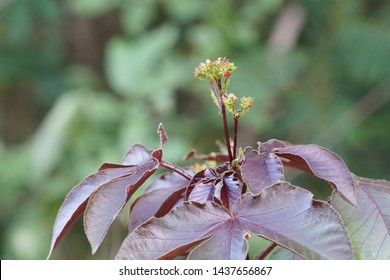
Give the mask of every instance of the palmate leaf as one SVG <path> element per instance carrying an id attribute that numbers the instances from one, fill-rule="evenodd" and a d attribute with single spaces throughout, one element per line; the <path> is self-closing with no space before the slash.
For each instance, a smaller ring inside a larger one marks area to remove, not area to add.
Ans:
<path id="1" fill-rule="evenodd" d="M 142 185 L 145 180 L 153 174 L 159 165 L 159 161 L 150 154 L 143 146 L 137 145 L 132 147 L 138 151 L 133 153 L 137 158 L 136 165 L 133 165 L 131 172 L 127 175 L 113 180 L 99 187 L 90 197 L 84 216 L 84 229 L 92 248 L 92 252 L 95 253 L 103 240 L 108 230 L 112 223 L 131 197 L 134 192 Z"/>
<path id="2" fill-rule="evenodd" d="M 66 197 L 58 213 L 54 224 L 51 245 L 49 255 L 49 257 L 64 235 L 84 211 L 90 196 L 100 186 L 114 179 L 130 173 L 132 168 L 131 166 L 126 166 L 109 168 L 107 163 L 97 172 L 89 176 L 71 190 Z"/>
<path id="3" fill-rule="evenodd" d="M 293 167 L 298 168 L 313 174 L 329 183 L 333 188 L 337 190 L 343 198 L 350 203 L 356 206 L 357 203 L 355 186 L 350 172 L 341 158 L 332 152 L 320 146 L 311 144 L 309 145 L 304 145 L 290 146 L 283 148 L 278 148 L 274 149 L 274 153 L 278 156 L 287 160 L 284 163 Z"/>
<path id="4" fill-rule="evenodd" d="M 258 235 L 270 240 L 307 259 L 353 259 L 353 254 L 350 242 L 344 227 L 335 211 L 325 202 L 313 201 L 311 193 L 301 188 L 293 186 L 286 182 L 282 182 L 266 188 L 258 195 L 247 194 L 239 198 L 229 211 L 225 208 L 211 201 L 202 204 L 194 202 L 186 202 L 161 218 L 153 218 L 136 228 L 124 241 L 116 257 L 118 259 L 171 259 L 190 250 L 188 259 L 245 259 L 248 251 L 247 239 L 250 233 Z"/>
<path id="5" fill-rule="evenodd" d="M 342 200 L 339 194 L 333 193 L 331 199 L 331 203 L 341 216 L 343 220 L 351 240 L 356 259 L 390 259 L 390 182 L 382 180 L 375 180 L 363 178 L 355 176 L 354 178 L 357 188 L 357 207 L 354 207 Z"/>
<path id="6" fill-rule="evenodd" d="M 143 145 L 134 145 L 129 151 L 124 158 L 124 165 L 114 164 L 103 164 L 99 171 L 89 176 L 72 189 L 66 197 L 58 213 L 54 224 L 51 244 L 49 253 L 49 257 L 64 235 L 82 213 L 87 209 L 85 221 L 86 233 L 94 252 L 99 245 L 101 236 L 104 236 L 116 215 L 118 207 L 122 207 L 121 201 L 127 201 L 129 197 L 142 182 L 155 171 L 159 164 L 158 160 L 151 156 L 151 154 Z M 103 209 L 102 205 L 109 208 Z M 102 217 L 99 215 L 104 212 Z M 96 221 L 92 220 L 96 218 Z"/>

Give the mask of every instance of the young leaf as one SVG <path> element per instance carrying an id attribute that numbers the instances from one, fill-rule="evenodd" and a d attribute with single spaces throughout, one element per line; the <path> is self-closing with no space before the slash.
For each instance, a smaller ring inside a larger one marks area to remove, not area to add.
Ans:
<path id="1" fill-rule="evenodd" d="M 350 236 L 356 259 L 390 259 L 390 191 L 390 182 L 379 180 L 373 180 L 364 178 L 354 177 L 357 188 L 357 207 L 352 206 L 341 199 L 340 195 L 334 192 L 331 198 L 331 203 L 341 216 Z"/>
<path id="2" fill-rule="evenodd" d="M 186 199 L 188 200 L 200 202 L 204 202 L 212 199 L 214 195 L 215 187 L 214 188 L 217 179 L 220 180 L 220 176 L 213 168 L 207 168 L 195 174 L 189 183 L 188 187 L 186 191 Z"/>
<path id="3" fill-rule="evenodd" d="M 355 187 L 352 178 L 352 176 L 342 159 L 335 154 L 320 146 L 314 145 L 300 145 L 284 148 L 275 149 L 275 154 L 280 157 L 287 159 L 286 164 L 303 170 L 313 174 L 318 177 L 326 181 L 339 192 L 344 199 L 353 205 L 357 204 Z"/>
<path id="4" fill-rule="evenodd" d="M 207 168 L 195 174 L 189 184 L 186 192 L 186 196 L 187 200 L 199 202 L 203 203 L 210 200 L 215 200 L 221 203 L 227 208 L 235 202 L 241 194 L 241 188 L 239 184 L 238 179 L 233 171 L 227 172 L 222 175 L 215 170 L 211 168 Z"/>
<path id="5" fill-rule="evenodd" d="M 221 182 L 211 179 L 205 179 L 195 185 L 188 198 L 189 201 L 194 201 L 202 203 L 208 201 L 213 200 L 215 189 L 215 185 Z"/>
<path id="6" fill-rule="evenodd" d="M 162 148 L 165 143 L 168 139 L 168 136 L 166 135 L 164 127 L 162 123 L 160 123 L 158 127 L 157 133 L 159 134 L 160 140 L 160 148 Z"/>
<path id="7" fill-rule="evenodd" d="M 234 204 L 241 195 L 242 190 L 240 186 L 239 181 L 235 173 L 231 171 L 230 172 L 226 172 L 223 176 L 223 180 L 221 182 L 216 188 L 215 192 L 215 196 L 227 209 L 231 208 L 229 207 Z"/>
<path id="8" fill-rule="evenodd" d="M 136 228 L 124 241 L 116 257 L 118 259 L 160 259 L 173 258 L 196 246 L 189 254 L 188 259 L 245 259 L 248 248 L 247 242 L 248 232 L 258 235 L 270 240 L 307 259 L 352 259 L 353 255 L 351 245 L 344 227 L 335 211 L 325 202 L 312 201 L 312 193 L 300 188 L 292 186 L 285 181 L 266 188 L 258 195 L 247 194 L 240 198 L 232 207 L 230 212 L 225 208 L 211 201 L 201 204 L 193 202 L 187 202 L 173 210 L 162 218 L 153 218 Z"/>
<path id="9" fill-rule="evenodd" d="M 244 152 L 244 161 L 241 167 L 241 169 L 244 181 L 250 189 L 252 193 L 256 194 L 262 191 L 266 187 L 282 181 L 284 180 L 284 176 L 282 162 L 276 155 L 272 153 L 264 152 L 258 153 L 257 151 L 250 148 L 246 148 Z"/>
<path id="10" fill-rule="evenodd" d="M 184 193 L 189 181 L 176 173 L 168 173 L 162 175 L 158 178 L 145 190 L 144 194 L 137 199 L 133 204 L 130 210 L 129 221 L 129 232 L 133 231 L 135 227 L 145 222 L 153 216 L 160 217 L 168 213 Z M 190 175 L 194 172 L 191 170 L 186 170 Z"/>
<path id="11" fill-rule="evenodd" d="M 131 161 L 128 155 L 132 155 L 136 158 L 132 161 L 139 163 L 131 167 L 131 172 L 127 175 L 110 181 L 99 187 L 90 197 L 84 216 L 84 229 L 92 248 L 92 253 L 95 253 L 103 240 L 109 228 L 114 220 L 123 208 L 133 194 L 143 183 L 148 177 L 153 174 L 159 165 L 158 160 L 149 154 L 148 158 L 144 154 L 148 152 L 143 146 L 137 145 L 136 148 L 136 152 L 132 151 L 127 155 L 128 159 L 126 160 Z"/>

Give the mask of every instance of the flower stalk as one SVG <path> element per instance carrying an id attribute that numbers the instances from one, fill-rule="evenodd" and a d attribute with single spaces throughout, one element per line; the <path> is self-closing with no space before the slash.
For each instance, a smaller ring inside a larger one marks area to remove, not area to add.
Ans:
<path id="1" fill-rule="evenodd" d="M 208 59 L 197 67 L 195 69 L 194 73 L 196 78 L 209 81 L 212 93 L 212 96 L 218 108 L 222 118 L 226 145 L 230 164 L 237 158 L 237 139 L 239 118 L 247 112 L 251 107 L 253 99 L 252 97 L 245 97 L 241 98 L 240 106 L 241 108 L 236 111 L 234 107 L 238 100 L 238 98 L 232 93 L 227 94 L 226 92 L 229 85 L 232 73 L 237 67 L 227 59 L 221 57 L 214 60 Z M 230 112 L 233 116 L 233 147 L 231 144 L 228 124 L 227 119 L 227 112 Z"/>
<path id="2" fill-rule="evenodd" d="M 221 113 L 223 121 L 224 132 L 227 149 L 229 160 L 230 164 L 232 162 L 234 158 L 232 154 L 232 151 L 231 146 L 228 126 L 226 112 L 226 108 L 225 104 L 224 99 L 225 94 L 222 88 L 220 80 L 219 81 L 218 79 L 217 84 L 219 90 L 221 103 Z"/>

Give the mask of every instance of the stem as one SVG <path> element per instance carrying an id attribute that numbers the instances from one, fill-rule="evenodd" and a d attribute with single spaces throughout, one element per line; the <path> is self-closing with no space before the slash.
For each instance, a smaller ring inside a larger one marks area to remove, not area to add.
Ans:
<path id="1" fill-rule="evenodd" d="M 227 120 L 226 115 L 226 111 L 225 106 L 222 102 L 222 114 L 224 129 L 225 135 L 225 139 L 227 147 L 230 164 L 232 162 L 233 158 L 231 150 L 231 147 L 229 134 Z"/>
<path id="2" fill-rule="evenodd" d="M 168 162 L 164 161 L 160 161 L 159 166 L 166 168 L 175 172 L 180 175 L 186 179 L 190 181 L 192 178 L 193 177 L 189 174 L 183 169 Z"/>
<path id="3" fill-rule="evenodd" d="M 238 129 L 238 125 L 239 117 L 234 116 L 234 135 L 233 152 L 233 159 L 236 159 L 237 155 L 237 139 Z"/>
<path id="4" fill-rule="evenodd" d="M 218 88 L 220 92 L 221 106 L 221 111 L 223 122 L 225 138 L 228 154 L 229 158 L 229 162 L 231 163 L 233 159 L 231 148 L 229 133 L 227 121 L 225 104 L 224 103 L 222 99 L 223 94 L 224 94 L 221 86 L 221 82 L 219 79 L 217 82 Z"/>
<path id="5" fill-rule="evenodd" d="M 267 255 L 277 246 L 277 244 L 273 242 L 273 243 L 266 248 L 258 258 L 258 260 L 264 260 Z"/>
<path id="6" fill-rule="evenodd" d="M 218 105 L 219 103 L 219 107 L 221 110 L 221 106 L 222 102 L 221 98 L 218 93 L 217 89 L 216 89 L 214 84 L 213 81 L 214 80 L 209 80 L 209 83 L 214 94 L 216 99 L 217 99 Z"/>

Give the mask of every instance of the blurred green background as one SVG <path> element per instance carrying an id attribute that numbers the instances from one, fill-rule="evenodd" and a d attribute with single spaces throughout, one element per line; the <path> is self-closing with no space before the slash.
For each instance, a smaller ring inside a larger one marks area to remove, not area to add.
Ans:
<path id="1" fill-rule="evenodd" d="M 223 140 L 221 123 L 215 106 L 211 100 L 207 83 L 194 79 L 192 69 L 207 58 L 228 57 L 239 67 L 233 75 L 230 90 L 241 96 L 252 96 L 256 99 L 253 108 L 241 121 L 239 142 L 242 147 L 272 138 L 284 139 L 294 143 L 315 143 L 325 146 L 343 157 L 351 171 L 361 176 L 390 179 L 390 103 L 390 4 L 388 0 L 300 1 L 266 0 L 258 1 L 233 0 L 199 1 L 175 0 L 157 1 L 149 0 L 0 0 L 0 255 L 1 259 L 44 259 L 47 255 L 55 216 L 68 191 L 86 176 L 96 170 L 102 162 L 117 162 L 133 143 L 143 143 L 150 148 L 160 145 L 156 132 L 158 123 L 163 122 L 170 138 L 165 147 L 165 159 L 181 164 L 183 155 L 192 147 L 205 154 L 216 148 L 214 140 Z M 110 231 L 97 254 L 92 256 L 80 220 L 62 241 L 53 255 L 52 259 L 111 259 L 126 235 L 127 208 Z M 318 197 L 326 198 L 331 189 L 312 177 L 291 173 L 294 183 L 312 188 Z"/>

